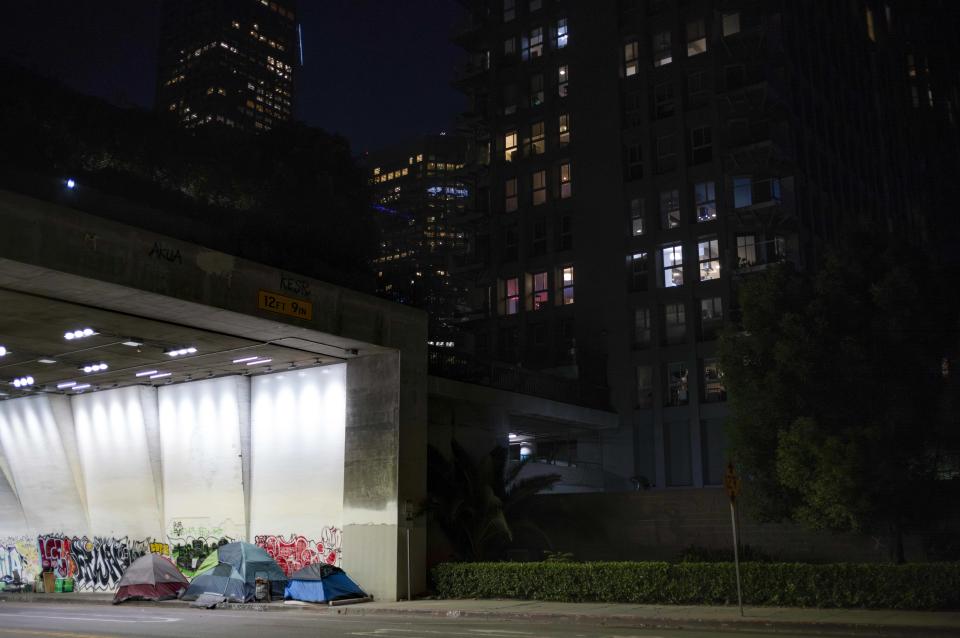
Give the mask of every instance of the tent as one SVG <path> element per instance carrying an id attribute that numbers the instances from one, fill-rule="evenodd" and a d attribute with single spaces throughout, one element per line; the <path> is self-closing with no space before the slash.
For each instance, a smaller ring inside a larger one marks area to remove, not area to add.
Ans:
<path id="1" fill-rule="evenodd" d="M 113 600 L 115 604 L 131 599 L 154 600 L 163 600 L 177 598 L 181 591 L 189 587 L 189 582 L 186 578 L 170 560 L 163 556 L 157 554 L 149 553 L 137 559 L 126 569 L 118 583 L 118 589 Z"/>
<path id="2" fill-rule="evenodd" d="M 347 575 L 342 569 L 326 564 L 317 563 L 301 569 L 291 575 L 284 592 L 284 598 L 310 602 L 324 602 L 354 598 L 363 598 L 367 596 Z"/>
<path id="3" fill-rule="evenodd" d="M 182 597 L 186 600 L 193 600 L 200 594 L 207 592 L 224 592 L 224 585 L 233 592 L 234 586 L 218 580 L 202 579 L 202 577 L 215 574 L 215 578 L 234 579 L 233 571 L 244 585 L 243 601 L 252 599 L 257 578 L 271 581 L 271 592 L 279 597 L 283 591 L 287 577 L 271 556 L 261 547 L 246 542 L 233 542 L 221 546 L 204 560 L 196 574 L 187 593 Z M 221 569 L 225 564 L 233 570 Z"/>
<path id="4" fill-rule="evenodd" d="M 207 593 L 215 593 L 224 597 L 228 602 L 243 603 L 253 600 L 255 587 L 246 583 L 238 571 L 231 565 L 227 563 L 220 563 L 212 569 L 196 576 L 181 597 L 183 600 L 192 601 Z"/>

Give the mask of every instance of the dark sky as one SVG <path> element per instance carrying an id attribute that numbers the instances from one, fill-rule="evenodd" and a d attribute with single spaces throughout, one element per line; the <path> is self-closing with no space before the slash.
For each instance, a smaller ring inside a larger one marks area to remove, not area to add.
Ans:
<path id="1" fill-rule="evenodd" d="M 356 153 L 396 143 L 420 134 L 448 129 L 465 102 L 450 85 L 454 66 L 462 55 L 449 41 L 449 31 L 461 12 L 456 0 L 299 0 L 299 16 L 303 28 L 305 64 L 297 81 L 297 116 L 308 123 L 349 137 Z M 156 70 L 159 0 L 26 0 L 5 4 L 0 22 L 0 54 L 62 81 L 81 91 L 111 100 L 152 108 Z"/>

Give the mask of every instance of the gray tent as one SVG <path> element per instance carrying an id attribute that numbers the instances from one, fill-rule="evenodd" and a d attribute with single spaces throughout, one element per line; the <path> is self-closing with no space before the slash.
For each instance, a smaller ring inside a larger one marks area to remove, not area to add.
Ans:
<path id="1" fill-rule="evenodd" d="M 255 590 L 253 584 L 247 584 L 241 575 L 232 565 L 221 562 L 211 570 L 195 577 L 181 598 L 185 600 L 192 601 L 207 593 L 215 593 L 225 598 L 228 602 L 243 603 L 253 600 Z"/>
<path id="2" fill-rule="evenodd" d="M 151 553 L 142 556 L 131 564 L 126 570 L 118 583 L 118 589 L 113 602 L 118 603 L 132 599 L 155 600 L 163 600 L 177 598 L 180 592 L 188 587 L 189 583 L 186 578 L 169 559 L 160 555 Z"/>

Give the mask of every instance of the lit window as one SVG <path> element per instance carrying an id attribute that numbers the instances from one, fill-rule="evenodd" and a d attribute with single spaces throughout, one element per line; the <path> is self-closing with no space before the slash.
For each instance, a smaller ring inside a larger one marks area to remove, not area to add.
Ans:
<path id="1" fill-rule="evenodd" d="M 704 402 L 709 403 L 726 401 L 726 392 L 723 380 L 723 374 L 718 359 L 704 359 L 703 364 L 703 382 Z"/>
<path id="2" fill-rule="evenodd" d="M 650 345 L 652 340 L 652 331 L 650 311 L 648 308 L 637 308 L 634 312 L 634 345 L 640 347 L 646 347 Z"/>
<path id="3" fill-rule="evenodd" d="M 709 126 L 704 126 L 691 129 L 691 163 L 695 165 L 707 162 L 712 159 L 712 134 Z"/>
<path id="4" fill-rule="evenodd" d="M 503 5 L 503 22 L 509 22 L 515 19 L 516 13 L 515 0 L 504 0 Z"/>
<path id="5" fill-rule="evenodd" d="M 518 208 L 518 183 L 517 178 L 510 178 L 505 181 L 505 212 L 515 212 Z"/>
<path id="6" fill-rule="evenodd" d="M 530 87 L 530 105 L 534 107 L 542 105 L 544 102 L 544 79 L 542 74 L 535 74 L 531 76 Z"/>
<path id="7" fill-rule="evenodd" d="M 568 43 L 568 30 L 567 21 L 564 17 L 557 21 L 556 30 L 556 43 L 555 45 L 558 50 L 566 47 Z"/>
<path id="8" fill-rule="evenodd" d="M 688 372 L 686 364 L 683 362 L 667 363 L 667 406 L 680 406 L 687 405 L 689 401 L 688 384 Z"/>
<path id="9" fill-rule="evenodd" d="M 514 160 L 517 154 L 518 148 L 518 136 L 516 131 L 512 131 L 504 134 L 505 161 L 509 162 Z"/>
<path id="10" fill-rule="evenodd" d="M 730 36 L 740 32 L 740 16 L 739 12 L 734 12 L 736 13 L 723 14 L 722 19 L 722 33 L 724 37 Z"/>
<path id="11" fill-rule="evenodd" d="M 539 171 L 535 171 L 532 176 L 532 202 L 533 206 L 541 205 L 546 202 L 546 170 L 541 170 Z"/>
<path id="12" fill-rule="evenodd" d="M 568 94 L 568 84 L 569 74 L 567 65 L 562 65 L 558 67 L 558 93 L 560 97 L 566 97 Z"/>
<path id="13" fill-rule="evenodd" d="M 664 31 L 654 35 L 653 40 L 653 61 L 654 67 L 660 67 L 668 65 L 672 62 L 672 50 L 671 35 L 669 31 Z"/>
<path id="14" fill-rule="evenodd" d="M 638 71 L 639 43 L 635 40 L 624 45 L 624 73 L 626 77 L 630 77 L 636 75 Z"/>
<path id="15" fill-rule="evenodd" d="M 872 10 L 867 6 L 865 15 L 866 21 L 867 34 L 870 40 L 874 42 L 877 40 L 876 36 L 874 18 Z"/>
<path id="16" fill-rule="evenodd" d="M 533 280 L 532 303 L 533 310 L 539 310 L 547 306 L 549 301 L 548 277 L 547 272 L 534 273 L 532 279 Z"/>
<path id="17" fill-rule="evenodd" d="M 649 258 L 647 252 L 639 252 L 630 256 L 630 290 L 635 292 L 644 291 L 648 289 Z"/>
<path id="18" fill-rule="evenodd" d="M 738 267 L 749 267 L 757 264 L 757 255 L 756 236 L 751 234 L 749 235 L 741 235 L 737 236 L 737 249 Z"/>
<path id="19" fill-rule="evenodd" d="M 678 244 L 663 247 L 661 250 L 661 258 L 663 273 L 663 287 L 677 287 L 683 285 L 683 261 L 682 246 Z"/>
<path id="20" fill-rule="evenodd" d="M 542 56 L 543 52 L 543 27 L 537 27 L 530 30 L 529 35 L 524 35 L 521 39 L 521 56 L 523 60 L 528 60 L 537 58 Z"/>
<path id="21" fill-rule="evenodd" d="M 505 280 L 504 291 L 504 314 L 509 315 L 513 315 L 519 312 L 520 297 L 519 278 L 510 278 Z"/>
<path id="22" fill-rule="evenodd" d="M 717 219 L 717 212 L 715 188 L 715 181 L 704 182 L 696 183 L 694 187 L 694 197 L 697 216 L 697 222 L 707 222 Z"/>
<path id="23" fill-rule="evenodd" d="M 536 122 L 531 125 L 531 142 L 530 147 L 532 155 L 542 155 L 545 151 L 545 128 L 543 122 Z"/>
<path id="24" fill-rule="evenodd" d="M 679 192 L 676 188 L 672 190 L 662 191 L 660 194 L 660 211 L 662 228 L 667 229 L 671 229 L 680 226 L 681 222 L 681 216 L 679 196 Z"/>
<path id="25" fill-rule="evenodd" d="M 674 345 L 684 343 L 686 339 L 686 328 L 685 305 L 682 303 L 666 304 L 664 307 L 664 327 L 665 329 L 664 338 L 667 345 Z"/>
<path id="26" fill-rule="evenodd" d="M 629 208 L 631 221 L 631 234 L 634 236 L 640 236 L 644 234 L 645 230 L 645 201 L 640 198 L 635 198 L 630 200 L 630 204 Z"/>
<path id="27" fill-rule="evenodd" d="M 559 173 L 560 177 L 560 195 L 561 199 L 569 198 L 572 194 L 572 184 L 571 163 L 566 162 L 561 164 Z"/>
<path id="28" fill-rule="evenodd" d="M 561 147 L 566 146 L 570 141 L 570 116 L 567 114 L 561 114 L 559 117 L 559 143 Z"/>
<path id="29" fill-rule="evenodd" d="M 653 375 L 651 366 L 638 366 L 636 369 L 637 383 L 637 408 L 649 408 L 653 407 Z"/>
<path id="30" fill-rule="evenodd" d="M 687 23 L 687 56 L 692 57 L 707 51 L 707 45 L 705 26 L 703 19 Z"/>
<path id="31" fill-rule="evenodd" d="M 720 260 L 718 244 L 718 240 L 714 238 L 701 239 L 698 243 L 698 250 L 699 272 L 700 281 L 719 279 L 720 275 Z"/>
<path id="32" fill-rule="evenodd" d="M 574 268 L 570 266 L 562 268 L 561 273 L 562 284 L 561 287 L 561 296 L 563 305 L 574 304 Z"/>

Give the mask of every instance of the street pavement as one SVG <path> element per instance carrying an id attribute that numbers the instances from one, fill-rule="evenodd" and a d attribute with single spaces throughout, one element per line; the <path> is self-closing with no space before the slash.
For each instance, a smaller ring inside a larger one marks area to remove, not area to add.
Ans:
<path id="1" fill-rule="evenodd" d="M 291 637 L 304 636 L 372 636 L 414 638 L 533 638 L 552 636 L 559 638 L 698 638 L 706 636 L 888 636 L 960 637 L 960 612 L 927 612 L 864 610 L 832 610 L 747 607 L 743 618 L 735 607 L 665 606 L 589 603 L 556 603 L 515 600 L 424 600 L 390 603 L 377 602 L 334 607 L 301 603 L 230 605 L 228 609 L 207 610 L 191 609 L 185 601 L 134 602 L 112 607 L 110 594 L 0 594 L 0 637 L 94 638 L 172 636 L 202 636 L 240 638 L 247 636 Z"/>

